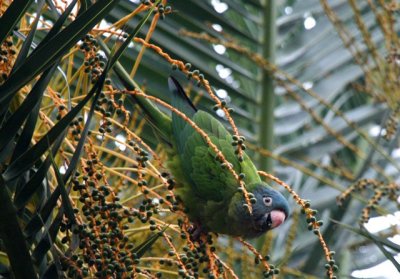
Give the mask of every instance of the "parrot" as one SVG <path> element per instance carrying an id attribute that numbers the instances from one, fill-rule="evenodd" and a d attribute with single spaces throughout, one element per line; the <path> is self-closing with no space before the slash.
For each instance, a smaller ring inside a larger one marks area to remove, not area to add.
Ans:
<path id="1" fill-rule="evenodd" d="M 218 160 L 216 152 L 209 146 L 204 138 L 186 121 L 180 116 L 172 112 L 172 116 L 168 116 L 149 104 L 141 106 L 150 122 L 162 140 L 167 151 L 167 166 L 176 181 L 175 189 L 177 198 L 182 202 L 189 219 L 196 227 L 197 232 L 210 232 L 249 239 L 258 237 L 270 230 L 279 226 L 288 218 L 289 212 L 288 201 L 281 193 L 262 181 L 252 160 L 244 151 L 240 161 L 232 143 L 234 137 L 227 130 L 217 119 L 207 112 L 196 108 L 187 95 L 177 80 L 171 76 L 168 80 L 168 84 L 171 95 L 170 105 L 183 113 L 207 134 L 213 144 L 218 148 L 237 174 L 241 175 L 247 191 L 252 201 L 250 211 L 239 182 L 227 168 Z M 145 100 L 141 100 L 138 105 L 143 104 Z"/>

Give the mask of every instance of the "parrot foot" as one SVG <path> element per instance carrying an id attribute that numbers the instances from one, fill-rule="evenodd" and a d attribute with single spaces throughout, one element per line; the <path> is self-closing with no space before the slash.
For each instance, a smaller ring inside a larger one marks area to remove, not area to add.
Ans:
<path id="1" fill-rule="evenodd" d="M 196 242 L 201 242 L 202 235 L 206 235 L 207 233 L 207 232 L 201 224 L 197 222 L 196 222 L 188 229 L 188 233 L 189 231 L 191 241 Z"/>

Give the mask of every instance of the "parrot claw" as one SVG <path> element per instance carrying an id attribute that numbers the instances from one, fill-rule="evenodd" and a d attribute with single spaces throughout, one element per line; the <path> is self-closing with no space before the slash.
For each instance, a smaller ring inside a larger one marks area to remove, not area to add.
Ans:
<path id="1" fill-rule="evenodd" d="M 191 226 L 188 230 L 188 233 L 189 231 L 191 241 L 196 242 L 201 242 L 201 237 L 202 235 L 207 233 L 204 229 L 202 225 L 199 223 L 197 222 Z"/>

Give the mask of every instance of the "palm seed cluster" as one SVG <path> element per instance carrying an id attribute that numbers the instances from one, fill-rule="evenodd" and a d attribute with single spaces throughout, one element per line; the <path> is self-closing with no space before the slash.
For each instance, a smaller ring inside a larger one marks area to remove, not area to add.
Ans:
<path id="1" fill-rule="evenodd" d="M 365 192 L 369 188 L 371 188 L 372 192 L 365 207 L 364 208 L 360 220 L 360 225 L 367 223 L 371 216 L 371 212 L 375 211 L 384 198 L 396 204 L 399 209 L 400 205 L 398 202 L 398 198 L 400 194 L 400 186 L 396 183 L 392 182 L 388 183 L 378 180 L 374 179 L 360 179 L 355 183 L 349 186 L 346 191 L 341 194 L 337 199 L 339 204 L 342 204 L 352 193 L 357 192 Z"/>
<path id="2" fill-rule="evenodd" d="M 11 70 L 15 60 L 16 56 L 16 50 L 13 43 L 12 36 L 9 36 L 0 46 L 0 84 L 4 82 L 7 78 Z"/>

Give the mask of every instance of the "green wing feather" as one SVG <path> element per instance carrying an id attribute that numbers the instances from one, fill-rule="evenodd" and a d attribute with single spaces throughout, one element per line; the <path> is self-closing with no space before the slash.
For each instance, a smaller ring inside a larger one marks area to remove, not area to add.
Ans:
<path id="1" fill-rule="evenodd" d="M 185 130 L 191 130 L 191 134 L 186 139 L 184 151 L 181 155 L 182 165 L 186 174 L 190 178 L 195 191 L 199 197 L 204 197 L 208 200 L 220 201 L 224 199 L 229 198 L 237 191 L 238 183 L 228 169 L 222 167 L 220 162 L 215 159 L 216 152 L 210 147 L 209 147 L 203 137 L 190 126 L 186 126 Z M 222 124 L 209 114 L 203 111 L 199 111 L 194 115 L 193 120 L 197 126 L 207 133 L 211 140 L 223 154 L 228 162 L 231 163 L 236 173 L 245 173 L 245 183 L 248 184 L 261 181 L 255 167 L 248 156 L 244 153 L 244 160 L 241 164 L 237 158 L 234 147 L 231 145 L 232 137 Z M 189 132 L 185 131 L 186 136 Z"/>

